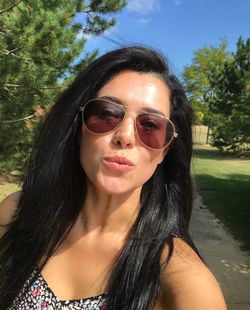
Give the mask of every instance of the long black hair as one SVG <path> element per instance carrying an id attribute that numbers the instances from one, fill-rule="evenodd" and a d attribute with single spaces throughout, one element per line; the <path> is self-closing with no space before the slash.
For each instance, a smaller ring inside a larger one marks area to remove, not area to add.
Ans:
<path id="1" fill-rule="evenodd" d="M 79 133 L 81 126 L 81 119 L 79 115 L 79 107 L 90 98 L 94 98 L 101 87 L 117 74 L 125 70 L 156 74 L 165 82 L 171 93 L 171 119 L 175 125 L 178 137 L 172 144 L 167 154 L 152 176 L 143 186 L 141 194 L 141 207 L 137 218 L 131 230 L 127 241 L 115 263 L 108 282 L 107 309 L 132 310 L 148 309 L 154 302 L 159 292 L 161 283 L 162 253 L 165 246 L 169 247 L 168 261 L 173 250 L 173 236 L 179 236 L 197 251 L 188 232 L 188 227 L 192 204 L 192 184 L 190 174 L 190 165 L 192 149 L 191 120 L 192 112 L 180 82 L 170 71 L 165 58 L 153 49 L 137 46 L 130 46 L 111 51 L 96 60 L 80 73 L 72 84 L 62 95 L 44 119 L 28 162 L 21 193 L 14 218 L 7 231 L 0 241 L 0 309 L 6 309 L 11 306 L 18 293 L 39 263 L 39 269 L 34 279 L 69 232 L 77 218 L 82 207 L 86 193 L 85 175 L 80 164 L 79 153 Z"/>

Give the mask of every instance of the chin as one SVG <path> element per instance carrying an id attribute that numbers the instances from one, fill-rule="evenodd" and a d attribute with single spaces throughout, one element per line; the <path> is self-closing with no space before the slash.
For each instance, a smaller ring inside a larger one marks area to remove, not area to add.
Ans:
<path id="1" fill-rule="evenodd" d="M 122 182 L 118 180 L 119 181 L 107 181 L 103 183 L 98 186 L 101 191 L 107 194 L 112 195 L 121 195 L 125 194 L 130 193 L 141 187 L 141 185 L 136 186 L 138 185 L 131 186 L 131 181 L 130 183 L 126 182 Z"/>
<path id="2" fill-rule="evenodd" d="M 130 192 L 134 190 L 134 189 L 129 188 L 125 188 L 120 186 L 116 186 L 108 187 L 110 186 L 106 186 L 101 188 L 102 192 L 103 192 L 109 195 L 122 195 Z"/>

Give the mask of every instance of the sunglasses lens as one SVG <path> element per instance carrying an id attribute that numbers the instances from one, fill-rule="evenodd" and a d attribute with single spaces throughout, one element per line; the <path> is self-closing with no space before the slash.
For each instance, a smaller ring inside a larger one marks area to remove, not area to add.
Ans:
<path id="1" fill-rule="evenodd" d="M 161 149 L 171 142 L 174 134 L 174 128 L 172 123 L 168 120 L 162 117 L 152 114 L 142 114 L 137 117 L 136 123 L 138 134 L 143 144 L 153 149 Z"/>
<path id="2" fill-rule="evenodd" d="M 91 100 L 85 105 L 83 113 L 83 121 L 85 125 L 91 132 L 96 133 L 105 133 L 112 130 L 120 124 L 124 117 L 125 112 L 120 106 L 111 102 L 103 100 Z"/>

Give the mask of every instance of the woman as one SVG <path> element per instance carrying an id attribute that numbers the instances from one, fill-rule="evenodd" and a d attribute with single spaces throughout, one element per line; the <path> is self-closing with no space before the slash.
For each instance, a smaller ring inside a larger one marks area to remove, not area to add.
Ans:
<path id="1" fill-rule="evenodd" d="M 112 51 L 101 57 L 80 73 L 74 82 L 54 106 L 43 122 L 26 173 L 21 193 L 11 195 L 2 203 L 1 210 L 2 237 L 0 244 L 0 279 L 0 309 L 135 309 L 193 309 L 225 309 L 225 305 L 219 286 L 211 273 L 202 261 L 189 235 L 188 230 L 192 201 L 192 185 L 190 175 L 191 145 L 191 110 L 180 83 L 171 73 L 163 57 L 151 49 L 134 46 Z"/>

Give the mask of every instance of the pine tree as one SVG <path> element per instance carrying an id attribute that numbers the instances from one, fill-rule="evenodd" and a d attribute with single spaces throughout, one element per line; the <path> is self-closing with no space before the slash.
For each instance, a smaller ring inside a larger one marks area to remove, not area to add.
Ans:
<path id="1" fill-rule="evenodd" d="M 99 35 L 116 23 L 115 18 L 111 18 L 106 14 L 120 11 L 126 4 L 126 0 L 49 0 L 0 0 L 0 155 L 2 159 L 2 166 L 9 164 L 10 169 L 21 167 L 29 151 L 34 129 L 39 119 L 53 103 L 55 98 L 78 71 L 94 59 L 97 54 L 96 50 L 88 54 L 80 61 L 76 62 L 77 57 L 83 52 L 87 34 Z"/>

